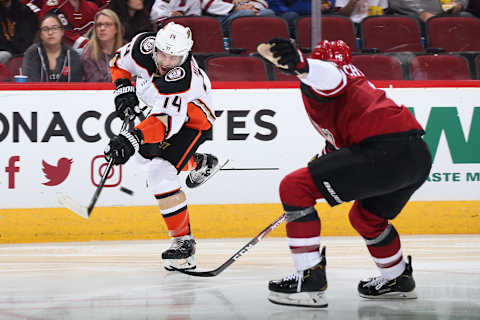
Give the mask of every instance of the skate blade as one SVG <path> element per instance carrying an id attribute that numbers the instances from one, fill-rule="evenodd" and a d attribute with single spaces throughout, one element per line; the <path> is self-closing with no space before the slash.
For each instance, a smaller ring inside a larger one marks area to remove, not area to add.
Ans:
<path id="1" fill-rule="evenodd" d="M 291 294 L 286 293 L 270 292 L 268 299 L 271 302 L 276 304 L 294 306 L 304 307 L 319 308 L 324 308 L 328 307 L 328 303 L 324 296 L 324 292 L 303 292 Z"/>
<path id="2" fill-rule="evenodd" d="M 360 294 L 359 293 L 360 297 L 367 299 L 374 300 L 383 300 L 404 299 L 417 299 L 418 297 L 414 289 L 413 291 L 407 292 L 391 292 L 376 296 L 371 296 Z"/>
<path id="3" fill-rule="evenodd" d="M 193 256 L 185 259 L 165 259 L 163 260 L 164 264 L 164 268 L 168 271 L 174 271 L 174 266 L 176 269 L 187 270 L 192 270 L 196 269 L 196 266 L 195 259 Z"/>

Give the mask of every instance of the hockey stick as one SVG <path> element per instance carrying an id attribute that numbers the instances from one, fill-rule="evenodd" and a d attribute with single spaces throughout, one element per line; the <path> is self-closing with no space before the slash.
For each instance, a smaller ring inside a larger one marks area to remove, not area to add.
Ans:
<path id="1" fill-rule="evenodd" d="M 216 276 L 222 272 L 241 257 L 245 254 L 267 235 L 282 223 L 285 219 L 285 214 L 284 214 L 278 218 L 266 228 L 239 250 L 231 257 L 227 261 L 217 268 L 213 270 L 207 271 L 192 271 L 179 269 L 172 267 L 174 270 L 188 275 L 200 277 L 212 277 Z"/>
<path id="2" fill-rule="evenodd" d="M 74 200 L 69 196 L 65 194 L 58 194 L 58 202 L 66 208 L 86 219 L 88 219 L 90 215 L 93 210 L 103 188 L 107 178 L 113 166 L 113 158 L 111 158 L 108 163 L 107 167 L 93 195 L 88 207 L 83 206 Z M 125 117 L 120 132 L 126 129 L 129 122 L 129 118 Z"/>

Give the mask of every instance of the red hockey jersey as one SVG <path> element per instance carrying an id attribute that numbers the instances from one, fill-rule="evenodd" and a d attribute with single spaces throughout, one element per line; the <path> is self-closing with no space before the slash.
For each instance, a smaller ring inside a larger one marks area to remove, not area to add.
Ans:
<path id="1" fill-rule="evenodd" d="M 337 149 L 355 144 L 369 137 L 379 135 L 416 129 L 423 130 L 410 111 L 403 106 L 399 106 L 387 96 L 385 91 L 376 88 L 372 83 L 368 81 L 363 73 L 352 64 L 344 64 L 340 62 L 329 62 L 313 59 L 308 59 L 310 71 L 301 81 L 301 90 L 306 111 L 315 129 L 329 142 Z"/>

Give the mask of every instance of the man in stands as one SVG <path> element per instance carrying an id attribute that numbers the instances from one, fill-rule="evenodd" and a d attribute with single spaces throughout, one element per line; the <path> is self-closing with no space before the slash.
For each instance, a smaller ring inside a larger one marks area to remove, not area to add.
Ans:
<path id="1" fill-rule="evenodd" d="M 446 5 L 442 4 L 440 0 L 389 0 L 390 10 L 391 8 L 395 14 L 411 15 L 419 17 L 422 21 L 426 22 L 430 18 L 439 15 L 443 15 L 447 16 L 456 15 L 470 17 L 474 16 L 466 10 L 469 0 L 453 0 L 450 4 Z"/>
<path id="2" fill-rule="evenodd" d="M 153 109 L 150 114 L 131 131 L 125 130 L 112 138 L 105 152 L 107 159 L 113 159 L 115 165 L 123 164 L 138 151 L 140 155 L 139 159 L 147 168 L 147 184 L 156 199 L 170 235 L 173 239 L 171 247 L 162 253 L 165 268 L 170 271 L 174 268 L 187 269 L 195 269 L 195 241 L 191 233 L 186 196 L 182 190 L 178 174 L 184 169 L 196 168 L 189 173 L 186 183 L 188 187 L 196 187 L 205 182 L 221 168 L 218 159 L 212 155 L 195 153 L 199 146 L 212 136 L 212 127 L 215 117 L 212 107 L 212 93 L 210 80 L 204 71 L 199 68 L 191 53 L 193 43 L 190 29 L 181 25 L 170 22 L 156 33 L 141 33 L 117 52 L 111 63 L 111 75 L 116 87 L 115 94 L 115 104 L 118 115 L 123 119 L 127 117 L 132 119 L 141 114 L 138 98 Z M 136 88 L 131 84 L 132 76 L 137 76 Z"/>
<path id="3" fill-rule="evenodd" d="M 321 156 L 317 156 L 304 167 L 289 174 L 280 182 L 279 193 L 286 215 L 286 232 L 296 271 L 293 275 L 269 283 L 269 300 L 275 303 L 299 306 L 324 307 L 328 305 L 323 294 L 327 288 L 325 250 L 320 251 L 320 220 L 315 207 L 316 199 L 325 199 L 331 207 L 344 202 L 354 201 L 349 214 L 350 223 L 364 239 L 367 247 L 381 275 L 359 282 L 358 291 L 361 297 L 373 299 L 416 298 L 410 255 L 407 263 L 403 258 L 399 235 L 390 221 L 397 216 L 413 194 L 427 179 L 432 161 L 428 147 L 421 137 L 425 132 L 407 108 L 398 105 L 381 90 L 368 81 L 363 73 L 352 64 L 350 48 L 341 40 L 331 42 L 324 40 L 315 47 L 309 59 L 305 58 L 290 40 L 278 38 L 259 48 L 259 52 L 284 72 L 298 76 L 304 104 L 308 116 L 314 127 L 327 141 Z"/>

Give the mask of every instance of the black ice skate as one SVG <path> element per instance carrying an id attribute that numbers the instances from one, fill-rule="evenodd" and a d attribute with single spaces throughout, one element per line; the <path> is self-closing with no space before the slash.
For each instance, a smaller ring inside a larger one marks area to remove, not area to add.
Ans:
<path id="1" fill-rule="evenodd" d="M 276 304 L 298 306 L 321 308 L 327 307 L 328 303 L 323 296 L 326 289 L 327 289 L 326 268 L 325 247 L 322 248 L 321 255 L 321 262 L 314 266 L 302 272 L 297 272 L 280 280 L 273 280 L 269 282 L 269 288 L 270 294 L 268 298 L 271 302 Z"/>
<path id="2" fill-rule="evenodd" d="M 358 288 L 359 295 L 364 298 L 373 299 L 413 299 L 417 298 L 415 291 L 415 282 L 412 275 L 413 269 L 412 270 L 411 256 L 408 256 L 408 262 L 405 266 L 405 269 L 401 275 L 395 279 L 389 280 L 386 279 L 381 276 L 360 281 Z"/>
<path id="3" fill-rule="evenodd" d="M 211 154 L 207 154 L 195 153 L 193 156 L 194 160 L 197 164 L 197 166 L 194 170 L 190 171 L 186 179 L 186 185 L 190 188 L 194 188 L 199 186 L 206 182 L 209 179 L 228 163 L 228 159 L 222 164 L 220 164 L 218 158 Z"/>
<path id="4" fill-rule="evenodd" d="M 162 257 L 164 264 L 165 269 L 169 271 L 173 271 L 172 266 L 178 269 L 191 270 L 196 269 L 195 256 L 195 247 L 196 243 L 194 239 L 191 235 L 187 235 L 179 237 L 173 238 L 173 241 L 171 245 L 167 250 L 162 253 Z"/>

